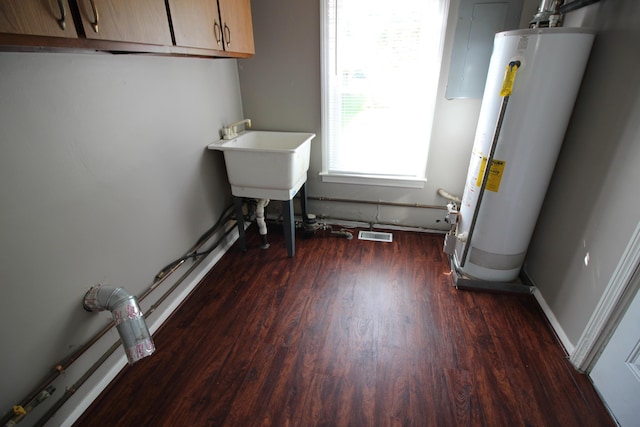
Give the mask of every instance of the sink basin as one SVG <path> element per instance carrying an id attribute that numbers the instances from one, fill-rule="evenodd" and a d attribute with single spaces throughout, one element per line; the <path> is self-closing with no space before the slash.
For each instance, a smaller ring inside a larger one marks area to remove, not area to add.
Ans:
<path id="1" fill-rule="evenodd" d="M 263 198 L 283 201 L 292 199 L 306 181 L 310 155 L 310 142 L 316 135 L 312 133 L 264 131 L 255 131 L 250 130 L 242 132 L 238 137 L 230 140 L 220 140 L 209 145 L 208 149 L 223 151 L 227 172 L 233 195 L 238 197 Z"/>

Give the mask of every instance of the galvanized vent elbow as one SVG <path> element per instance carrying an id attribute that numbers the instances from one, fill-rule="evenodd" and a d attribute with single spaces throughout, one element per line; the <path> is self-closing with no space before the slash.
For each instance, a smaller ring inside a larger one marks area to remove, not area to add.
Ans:
<path id="1" fill-rule="evenodd" d="M 83 303 L 84 310 L 95 312 L 107 310 L 111 311 L 117 329 L 130 365 L 145 357 L 149 356 L 155 351 L 155 347 L 136 297 L 128 293 L 122 288 L 115 288 L 98 284 L 90 289 L 85 295 Z"/>

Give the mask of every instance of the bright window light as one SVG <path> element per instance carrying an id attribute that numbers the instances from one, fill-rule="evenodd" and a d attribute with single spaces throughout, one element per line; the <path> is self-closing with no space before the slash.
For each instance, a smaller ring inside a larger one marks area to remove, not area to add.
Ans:
<path id="1" fill-rule="evenodd" d="M 323 181 L 410 186 L 422 186 L 424 182 L 433 114 L 440 69 L 442 41 L 448 0 L 397 0 L 393 2 L 377 0 L 322 0 L 322 19 L 323 149 Z"/>

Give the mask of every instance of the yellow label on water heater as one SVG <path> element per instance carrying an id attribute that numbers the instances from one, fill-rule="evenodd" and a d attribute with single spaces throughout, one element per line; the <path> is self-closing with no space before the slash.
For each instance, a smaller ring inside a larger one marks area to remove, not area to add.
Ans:
<path id="1" fill-rule="evenodd" d="M 505 168 L 506 162 L 502 160 L 498 160 L 494 159 L 492 162 L 487 180 L 486 190 L 498 192 L 503 174 Z M 482 180 L 484 175 L 487 162 L 487 157 L 482 156 L 482 159 L 479 172 L 476 181 L 476 186 L 480 187 L 482 184 Z"/>

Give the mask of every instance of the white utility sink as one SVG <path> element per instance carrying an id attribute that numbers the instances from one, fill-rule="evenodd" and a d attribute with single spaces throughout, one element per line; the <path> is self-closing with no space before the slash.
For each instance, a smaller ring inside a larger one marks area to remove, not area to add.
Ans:
<path id="1" fill-rule="evenodd" d="M 223 151 L 227 172 L 233 195 L 239 197 L 280 200 L 284 201 L 292 199 L 306 181 L 310 155 L 310 142 L 316 135 L 312 133 L 264 131 L 248 130 L 241 133 L 235 138 L 228 140 L 220 140 L 209 145 L 208 149 Z"/>

